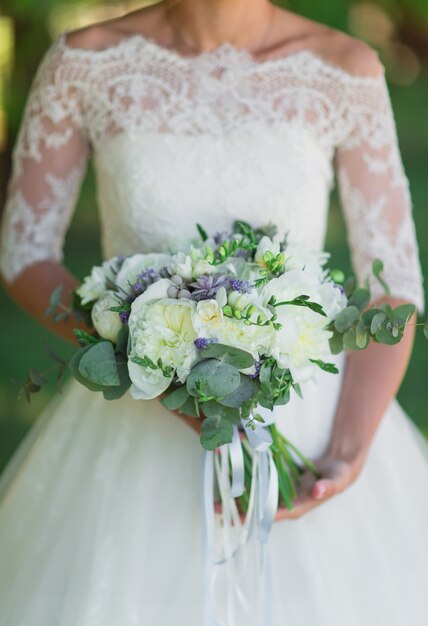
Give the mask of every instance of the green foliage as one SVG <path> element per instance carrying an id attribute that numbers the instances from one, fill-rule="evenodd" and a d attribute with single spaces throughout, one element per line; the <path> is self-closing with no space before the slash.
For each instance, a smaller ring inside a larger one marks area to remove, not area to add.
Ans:
<path id="1" fill-rule="evenodd" d="M 114 349 L 111 343 L 107 341 L 103 341 L 89 347 L 89 349 L 84 353 L 79 361 L 78 369 L 80 374 L 85 380 L 98 385 L 111 387 L 120 385 L 120 379 L 117 367 Z"/>
<path id="2" fill-rule="evenodd" d="M 170 410 L 177 410 L 183 407 L 184 404 L 186 403 L 190 396 L 185 385 L 184 385 L 172 390 L 167 396 L 161 399 L 161 403 Z"/>
<path id="3" fill-rule="evenodd" d="M 219 343 L 211 343 L 206 346 L 203 351 L 204 358 L 215 358 L 231 365 L 238 369 L 246 369 L 252 366 L 254 362 L 252 355 L 248 352 L 237 348 Z"/>
<path id="4" fill-rule="evenodd" d="M 223 445 L 232 441 L 233 437 L 233 425 L 230 421 L 216 417 L 209 417 L 202 422 L 201 433 L 201 445 L 207 450 L 213 450 Z"/>
<path id="5" fill-rule="evenodd" d="M 297 306 L 302 307 L 306 307 L 319 314 L 325 317 L 327 316 L 321 305 L 318 303 L 310 301 L 310 297 L 306 295 L 300 295 L 292 300 L 288 301 L 277 302 L 274 295 L 269 302 L 272 306 L 277 307 L 287 305 Z"/>
<path id="6" fill-rule="evenodd" d="M 200 362 L 192 369 L 186 381 L 187 389 L 190 395 L 197 397 L 200 402 L 205 402 L 213 399 L 218 400 L 230 394 L 237 389 L 240 384 L 240 373 L 235 367 L 223 361 L 211 358 Z"/>

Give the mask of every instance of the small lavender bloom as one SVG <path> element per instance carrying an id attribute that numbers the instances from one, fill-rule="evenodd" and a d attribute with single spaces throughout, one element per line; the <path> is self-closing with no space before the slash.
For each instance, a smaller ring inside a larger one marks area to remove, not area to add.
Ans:
<path id="1" fill-rule="evenodd" d="M 261 367 L 261 361 L 259 360 L 260 361 L 255 361 L 254 365 L 255 367 L 255 373 L 251 374 L 249 374 L 249 378 L 253 379 L 253 380 L 257 378 L 259 375 Z"/>
<path id="2" fill-rule="evenodd" d="M 226 231 L 218 231 L 218 232 L 214 234 L 213 238 L 216 245 L 220 245 L 226 240 L 230 238 L 230 233 Z"/>
<path id="3" fill-rule="evenodd" d="M 215 297 L 218 291 L 222 287 L 228 286 L 228 277 L 223 275 L 202 275 L 194 282 L 190 283 L 189 287 L 192 287 L 191 298 L 197 301 L 216 298 Z"/>
<path id="4" fill-rule="evenodd" d="M 229 280 L 229 284 L 230 288 L 234 291 L 236 291 L 242 294 L 246 293 L 250 293 L 252 291 L 253 287 L 249 282 L 244 280 L 238 279 L 234 277 L 230 277 Z"/>
<path id="5" fill-rule="evenodd" d="M 149 268 L 138 275 L 135 283 L 131 285 L 131 289 L 135 296 L 141 295 L 150 285 L 159 280 L 160 276 L 158 272 L 152 268 Z"/>
<path id="6" fill-rule="evenodd" d="M 334 287 L 338 289 L 339 289 L 342 294 L 345 294 L 345 289 L 342 285 L 335 283 L 334 282 Z"/>
<path id="7" fill-rule="evenodd" d="M 218 338 L 197 338 L 197 339 L 193 341 L 198 350 L 204 350 L 209 344 L 218 342 Z"/>
<path id="8" fill-rule="evenodd" d="M 121 319 L 122 324 L 128 324 L 130 313 L 129 311 L 123 311 L 119 313 L 120 321 Z"/>

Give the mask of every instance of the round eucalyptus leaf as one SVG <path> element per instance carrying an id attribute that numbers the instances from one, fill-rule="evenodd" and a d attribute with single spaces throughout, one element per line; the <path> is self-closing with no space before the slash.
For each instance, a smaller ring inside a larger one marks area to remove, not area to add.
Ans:
<path id="1" fill-rule="evenodd" d="M 104 386 L 119 386 L 121 383 L 117 366 L 113 345 L 109 341 L 105 341 L 92 345 L 88 351 L 84 353 L 79 362 L 78 369 L 81 376 L 89 382 Z"/>
<path id="2" fill-rule="evenodd" d="M 255 388 L 254 381 L 248 376 L 241 374 L 239 386 L 231 393 L 224 397 L 220 400 L 221 404 L 227 407 L 233 407 L 237 408 L 241 407 L 244 402 L 246 402 L 252 398 Z"/>
<path id="3" fill-rule="evenodd" d="M 236 367 L 238 369 L 245 369 L 251 367 L 255 361 L 249 352 L 234 347 L 218 343 L 210 343 L 203 351 L 204 358 L 216 358 Z"/>
<path id="4" fill-rule="evenodd" d="M 233 392 L 240 385 L 240 374 L 236 367 L 217 359 L 207 359 L 197 364 L 191 371 L 186 382 L 187 389 L 190 395 L 200 398 L 202 394 L 208 397 L 221 398 Z"/>
<path id="5" fill-rule="evenodd" d="M 361 314 L 359 310 L 356 306 L 348 306 L 338 315 L 334 323 L 335 328 L 338 332 L 343 333 L 349 329 L 352 325 L 360 319 Z"/>
<path id="6" fill-rule="evenodd" d="M 205 419 L 202 423 L 200 440 L 204 449 L 209 450 L 213 450 L 223 445 L 231 442 L 233 438 L 233 424 L 228 421 L 214 417 L 210 417 Z"/>

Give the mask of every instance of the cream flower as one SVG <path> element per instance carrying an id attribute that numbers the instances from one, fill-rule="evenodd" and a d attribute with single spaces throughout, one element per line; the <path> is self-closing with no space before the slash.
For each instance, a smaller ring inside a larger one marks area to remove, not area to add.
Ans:
<path id="1" fill-rule="evenodd" d="M 106 291 L 98 300 L 94 305 L 91 312 L 91 316 L 94 327 L 100 336 L 115 343 L 117 340 L 118 334 L 121 329 L 122 324 L 118 313 L 110 310 L 111 307 L 117 306 L 121 303 L 112 291 Z"/>
<path id="2" fill-rule="evenodd" d="M 186 299 L 179 300 L 166 298 L 159 300 L 147 301 L 147 292 L 137 298 L 132 305 L 129 323 L 131 342 L 130 362 L 128 367 L 130 377 L 133 383 L 131 390 L 133 397 L 141 397 L 141 393 L 148 397 L 156 397 L 169 386 L 173 376 L 159 376 L 158 371 L 132 362 L 133 357 L 147 357 L 157 364 L 160 359 L 164 368 L 173 368 L 180 382 L 184 382 L 198 356 L 196 347 L 193 343 L 197 336 L 192 325 L 192 312 L 196 306 L 193 301 Z M 135 364 L 139 369 L 134 368 Z"/>

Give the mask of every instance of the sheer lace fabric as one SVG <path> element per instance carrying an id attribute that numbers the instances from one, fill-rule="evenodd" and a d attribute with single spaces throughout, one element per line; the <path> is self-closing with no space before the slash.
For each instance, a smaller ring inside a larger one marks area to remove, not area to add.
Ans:
<path id="1" fill-rule="evenodd" d="M 335 173 L 338 181 L 355 271 L 362 282 L 369 273 L 372 259 L 381 256 L 392 295 L 411 301 L 423 309 L 423 291 L 408 183 L 400 157 L 393 114 L 384 75 L 375 78 L 352 76 L 307 50 L 259 63 L 246 51 L 225 43 L 214 51 L 186 58 L 138 34 L 100 52 L 69 48 L 64 33 L 49 49 L 33 83 L 14 156 L 14 167 L 3 222 L 0 264 L 3 275 L 10 282 L 31 264 L 43 260 L 61 261 L 64 236 L 76 201 L 90 148 L 95 162 L 104 252 L 106 256 L 165 247 L 189 236 L 197 220 L 212 229 L 227 227 L 239 216 L 260 225 L 271 219 L 292 239 L 317 248 L 323 247 L 330 191 Z M 375 298 L 383 293 L 373 285 Z"/>

